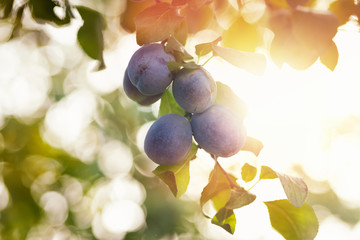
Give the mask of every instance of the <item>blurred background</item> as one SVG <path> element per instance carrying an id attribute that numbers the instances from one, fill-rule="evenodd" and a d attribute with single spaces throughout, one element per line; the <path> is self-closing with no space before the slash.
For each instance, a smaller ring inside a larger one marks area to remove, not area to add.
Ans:
<path id="1" fill-rule="evenodd" d="M 262 202 L 286 197 L 278 180 L 265 180 L 251 190 L 259 197 L 253 204 L 235 211 L 238 220 L 235 234 L 231 235 L 213 224 L 201 214 L 199 203 L 200 194 L 213 167 L 213 160 L 202 151 L 198 151 L 198 158 L 191 162 L 191 179 L 187 193 L 179 199 L 175 199 L 166 185 L 152 174 L 156 166 L 143 153 L 143 140 L 147 130 L 157 116 L 159 102 L 149 107 L 140 106 L 128 99 L 122 89 L 123 75 L 130 57 L 138 49 L 135 34 L 130 34 L 119 28 L 119 16 L 127 1 L 77 1 L 103 13 L 108 21 L 104 34 L 105 44 L 104 59 L 107 69 L 95 71 L 98 63 L 87 56 L 77 43 L 77 32 L 83 23 L 77 11 L 70 24 L 60 27 L 48 23 L 38 24 L 25 10 L 19 36 L 8 42 L 14 23 L 0 20 L 0 239 L 8 240 L 63 239 L 230 239 L 283 239 L 271 227 L 266 208 Z M 358 76 L 360 56 L 360 36 L 356 21 L 350 21 L 340 29 L 334 40 L 339 50 L 339 62 L 334 72 L 317 62 L 305 71 L 297 71 L 285 64 L 280 70 L 269 58 L 264 76 L 255 76 L 214 57 L 205 66 L 215 80 L 228 84 L 247 105 L 249 112 L 246 122 L 248 134 L 262 141 L 265 147 L 257 158 L 250 153 L 242 152 L 228 159 L 220 159 L 221 164 L 236 175 L 240 176 L 242 163 L 248 162 L 256 166 L 267 165 L 277 171 L 304 178 L 310 192 L 307 202 L 312 205 L 320 222 L 318 240 L 339 239 L 360 240 L 360 173 L 360 88 Z M 208 29 L 195 34 L 187 44 L 188 51 L 193 55 L 195 45 L 205 39 L 215 39 L 217 34 Z"/>

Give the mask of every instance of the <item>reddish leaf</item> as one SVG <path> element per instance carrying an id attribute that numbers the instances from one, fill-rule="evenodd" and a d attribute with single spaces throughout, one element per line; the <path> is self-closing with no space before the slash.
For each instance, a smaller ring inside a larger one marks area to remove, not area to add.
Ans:
<path id="1" fill-rule="evenodd" d="M 230 197 L 231 191 L 231 185 L 228 180 L 224 173 L 222 172 L 221 168 L 218 163 L 216 163 L 213 172 L 211 173 L 209 182 L 202 191 L 200 201 L 200 205 L 202 206 L 207 202 L 212 199 L 215 206 L 215 208 L 219 209 L 225 206 L 225 205 L 228 201 Z"/>
<path id="2" fill-rule="evenodd" d="M 210 3 L 214 0 L 188 0 L 189 5 L 191 9 L 196 10 L 197 10 L 205 5 L 211 4 Z"/>
<path id="3" fill-rule="evenodd" d="M 330 11 L 336 15 L 339 21 L 339 25 L 343 25 L 343 24 L 347 23 L 351 15 L 356 15 L 357 11 L 357 7 L 355 4 L 354 0 L 335 0 L 337 1 L 333 1 L 330 5 L 329 10 Z"/>
<path id="4" fill-rule="evenodd" d="M 135 18 L 140 12 L 149 7 L 155 3 L 154 0 L 147 0 L 139 1 L 127 0 L 126 8 L 120 17 L 120 23 L 122 27 L 122 28 L 131 33 L 135 32 L 136 28 L 135 23 Z"/>
<path id="5" fill-rule="evenodd" d="M 178 14 L 177 8 L 167 3 L 159 3 L 146 9 L 137 15 L 135 19 L 137 44 L 141 45 L 164 40 L 172 34 L 173 34 L 177 27 L 182 21 L 183 17 Z"/>
<path id="6" fill-rule="evenodd" d="M 304 43 L 298 41 L 293 35 L 289 34 L 290 35 L 278 36 L 276 34 L 271 44 L 270 53 L 271 57 L 278 66 L 281 66 L 285 62 L 294 68 L 300 70 L 304 70 L 311 66 L 314 62 L 315 63 L 319 56 L 317 49 L 311 49 L 307 47 Z"/>
<path id="7" fill-rule="evenodd" d="M 289 6 L 287 2 L 287 0 L 265 0 L 266 4 L 273 7 L 282 8 L 282 9 L 289 8 Z"/>
<path id="8" fill-rule="evenodd" d="M 320 57 L 328 48 L 332 44 L 332 39 L 335 35 L 337 33 L 338 23 L 337 17 L 329 11 L 316 11 L 309 8 L 300 7 L 295 10 L 292 19 L 292 32 L 296 39 L 300 42 L 305 44 L 309 49 L 313 49 L 318 52 Z"/>
<path id="9" fill-rule="evenodd" d="M 256 198 L 256 196 L 247 191 L 243 188 L 237 188 L 239 189 L 231 190 L 231 195 L 229 200 L 226 204 L 225 207 L 229 209 L 235 209 L 240 208 L 244 206 L 248 205 L 253 202 Z"/>
<path id="10" fill-rule="evenodd" d="M 170 3 L 174 6 L 179 6 L 187 4 L 189 1 L 190 0 L 172 0 L 172 3 Z"/>
<path id="11" fill-rule="evenodd" d="M 181 13 L 187 20 L 187 24 L 188 32 L 191 34 L 197 33 L 201 30 L 206 29 L 214 18 L 214 13 L 212 8 L 208 5 L 204 5 L 204 4 L 200 7 L 193 7 L 192 8 L 190 4 L 182 10 Z"/>
<path id="12" fill-rule="evenodd" d="M 321 62 L 328 68 L 333 72 L 338 62 L 338 59 L 339 55 L 337 47 L 335 43 L 333 41 L 331 45 L 328 49 L 325 54 L 320 57 Z"/>
<path id="13" fill-rule="evenodd" d="M 290 7 L 295 9 L 298 5 L 303 5 L 309 0 L 286 0 L 286 1 Z"/>
<path id="14" fill-rule="evenodd" d="M 177 40 L 183 45 L 185 45 L 188 37 L 188 33 L 187 22 L 185 18 L 184 18 L 182 22 L 179 24 L 175 30 L 174 35 Z"/>
<path id="15" fill-rule="evenodd" d="M 319 56 L 317 49 L 313 49 L 308 47 L 302 42 L 296 39 L 293 33 L 292 26 L 292 12 L 288 10 L 277 10 L 279 11 L 274 11 L 270 17 L 269 25 L 270 29 L 274 32 L 275 36 L 271 44 L 270 51 L 270 55 L 273 60 L 278 66 L 282 66 L 283 63 L 287 63 L 296 69 L 303 70 L 309 67 L 316 61 Z"/>

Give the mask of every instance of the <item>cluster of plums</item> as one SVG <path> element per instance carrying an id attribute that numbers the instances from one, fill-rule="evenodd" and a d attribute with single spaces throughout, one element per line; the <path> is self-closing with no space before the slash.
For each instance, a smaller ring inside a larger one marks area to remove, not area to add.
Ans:
<path id="1" fill-rule="evenodd" d="M 183 68 L 175 73 L 170 72 L 167 65 L 168 61 L 175 61 L 174 56 L 166 52 L 162 44 L 153 43 L 144 46 L 137 50 L 131 58 L 124 76 L 123 84 L 124 90 L 128 97 L 133 100 L 142 105 L 149 105 L 160 99 L 163 92 L 172 84 L 172 91 L 175 99 L 179 106 L 182 107 L 190 118 L 190 121 L 184 116 L 174 113 L 165 114 L 153 123 L 147 133 L 144 144 L 144 148 L 147 155 L 154 162 L 161 165 L 171 165 L 179 163 L 185 159 L 191 149 L 193 136 L 200 147 L 212 155 L 222 157 L 229 157 L 237 153 L 244 145 L 246 137 L 246 131 L 241 117 L 226 106 L 214 104 L 216 97 L 217 89 L 215 81 L 207 71 L 202 67 L 191 69 Z"/>

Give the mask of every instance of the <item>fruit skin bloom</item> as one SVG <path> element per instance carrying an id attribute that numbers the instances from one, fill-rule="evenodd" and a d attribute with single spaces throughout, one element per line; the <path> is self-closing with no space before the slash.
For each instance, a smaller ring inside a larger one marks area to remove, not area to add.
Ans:
<path id="1" fill-rule="evenodd" d="M 240 117 L 229 108 L 221 105 L 213 105 L 202 113 L 194 114 L 191 119 L 191 124 L 195 140 L 205 151 L 219 157 L 229 157 L 235 154 L 244 146 L 246 138 L 246 130 Z"/>
<path id="2" fill-rule="evenodd" d="M 163 45 L 159 44 L 149 44 L 142 47 L 135 52 L 131 58 L 128 65 L 128 75 L 133 85 L 144 95 L 151 96 L 155 95 L 160 94 L 165 91 L 167 87 L 171 84 L 172 80 L 172 75 L 167 66 L 167 62 L 176 60 L 171 54 L 166 53 Z"/>
<path id="3" fill-rule="evenodd" d="M 184 68 L 179 71 L 176 75 L 173 84 L 173 91 L 174 97 L 176 101 L 186 112 L 193 113 L 199 113 L 204 111 L 211 106 L 214 102 L 216 98 L 217 88 L 215 82 L 211 76 L 204 68 L 201 67 L 197 69 L 188 69 Z"/>
<path id="4" fill-rule="evenodd" d="M 146 96 L 144 95 L 140 92 L 138 90 L 131 82 L 128 76 L 128 72 L 127 69 L 126 69 L 123 80 L 123 88 L 126 95 L 132 100 L 136 102 L 141 105 L 146 106 L 150 105 L 154 103 L 160 99 L 162 95 L 162 93 L 157 95 L 150 96 Z"/>
<path id="5" fill-rule="evenodd" d="M 192 143 L 192 133 L 191 126 L 188 120 L 184 117 L 178 114 L 174 113 L 170 113 L 165 115 L 164 115 L 154 122 L 147 133 L 144 144 L 144 148 L 145 152 L 150 159 L 156 163 L 162 165 L 173 165 L 179 163 L 184 160 L 190 151 Z"/>

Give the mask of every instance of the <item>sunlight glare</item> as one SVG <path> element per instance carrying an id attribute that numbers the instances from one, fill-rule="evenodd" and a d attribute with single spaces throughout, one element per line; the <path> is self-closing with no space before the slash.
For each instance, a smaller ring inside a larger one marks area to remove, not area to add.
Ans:
<path id="1" fill-rule="evenodd" d="M 128 232 L 135 231 L 141 227 L 145 222 L 145 216 L 144 212 L 141 207 L 137 204 L 131 201 L 117 201 L 106 204 L 102 212 L 101 218 L 104 226 L 107 230 L 113 233 L 118 234 L 122 232 Z"/>
<path id="2" fill-rule="evenodd" d="M 98 163 L 100 168 L 105 175 L 110 178 L 113 178 L 120 175 L 127 175 L 130 171 L 133 165 L 133 161 L 132 154 L 128 146 L 119 141 L 113 140 L 103 145 L 99 153 L 99 158 Z"/>

